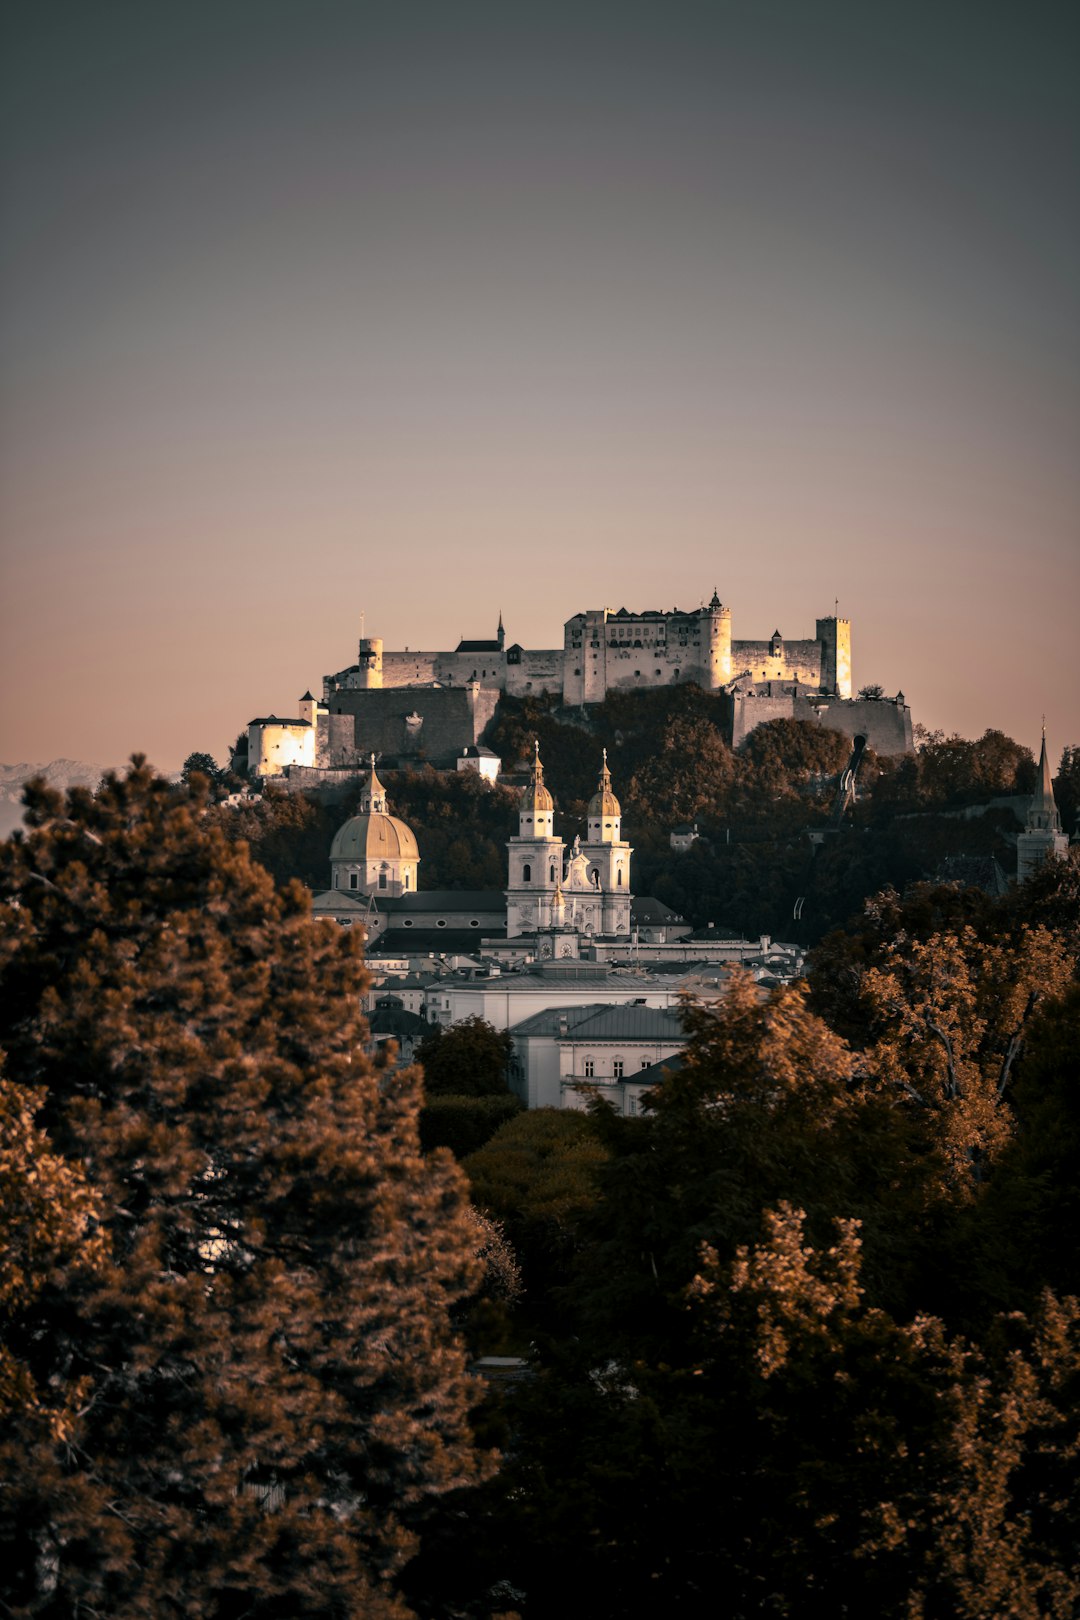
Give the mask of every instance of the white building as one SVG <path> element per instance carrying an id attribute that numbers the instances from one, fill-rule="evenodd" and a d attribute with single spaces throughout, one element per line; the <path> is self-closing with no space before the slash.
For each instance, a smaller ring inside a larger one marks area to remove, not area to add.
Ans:
<path id="1" fill-rule="evenodd" d="M 429 1022 L 446 1026 L 477 1016 L 499 1029 L 509 1030 L 537 1012 L 550 1008 L 565 1009 L 599 1004 L 637 1004 L 655 1008 L 676 1006 L 682 982 L 673 976 L 661 980 L 640 970 L 612 969 L 603 964 L 575 961 L 542 962 L 528 971 L 502 973 L 496 968 L 467 970 L 436 980 L 425 993 L 425 1015 Z"/>
<path id="2" fill-rule="evenodd" d="M 686 1042 L 678 1009 L 646 1005 L 636 1000 L 628 1004 L 592 1003 L 579 1006 L 551 1007 L 530 1016 L 512 1028 L 513 1050 L 510 1068 L 510 1085 L 528 1107 L 585 1108 L 590 1091 L 610 1099 L 623 1114 L 637 1114 L 641 1094 L 648 1087 L 635 1078 L 649 1069 L 651 1084 L 660 1077 L 653 1067 L 678 1054 Z"/>

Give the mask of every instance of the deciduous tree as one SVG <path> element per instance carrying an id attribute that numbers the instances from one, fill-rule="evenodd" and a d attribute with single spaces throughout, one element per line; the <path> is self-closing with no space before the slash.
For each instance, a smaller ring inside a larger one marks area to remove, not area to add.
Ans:
<path id="1" fill-rule="evenodd" d="M 54 1152 L 83 1165 L 104 1235 L 100 1267 L 57 1261 L 45 1287 L 24 1295 L 9 1330 L 37 1387 L 79 1388 L 79 1404 L 62 1439 L 17 1415 L 7 1434 L 0 1511 L 0 1558 L 8 1613 L 129 1617 L 401 1616 L 394 1576 L 411 1554 L 426 1503 L 478 1475 L 467 1415 L 472 1390 L 448 1314 L 478 1276 L 462 1180 L 446 1155 L 420 1155 L 418 1071 L 383 1072 L 363 1056 L 359 945 L 350 935 L 311 921 L 302 890 L 275 891 L 271 878 L 205 819 L 198 799 L 157 779 L 138 757 L 127 777 L 108 776 L 98 794 L 28 789 L 28 831 L 0 849 L 0 1029 L 14 1084 L 35 1089 Z"/>

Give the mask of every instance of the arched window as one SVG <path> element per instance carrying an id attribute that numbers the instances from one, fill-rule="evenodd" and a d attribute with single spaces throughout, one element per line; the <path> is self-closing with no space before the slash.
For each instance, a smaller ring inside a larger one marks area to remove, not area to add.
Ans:
<path id="1" fill-rule="evenodd" d="M 522 869 L 522 882 L 527 883 L 531 882 L 531 863 L 524 863 Z"/>
<path id="2" fill-rule="evenodd" d="M 617 886 L 623 886 L 623 871 L 621 867 L 617 870 Z"/>

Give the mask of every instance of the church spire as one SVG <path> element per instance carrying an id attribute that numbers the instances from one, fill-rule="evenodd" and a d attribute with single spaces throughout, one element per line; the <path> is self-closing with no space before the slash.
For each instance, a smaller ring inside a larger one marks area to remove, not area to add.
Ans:
<path id="1" fill-rule="evenodd" d="M 370 775 L 361 796 L 360 813 L 364 815 L 379 814 L 388 814 L 385 788 L 376 774 L 374 751 L 370 756 Z"/>
<path id="2" fill-rule="evenodd" d="M 1060 816 L 1054 796 L 1051 771 L 1047 752 L 1045 718 L 1042 727 L 1041 750 L 1036 788 L 1031 800 L 1027 818 L 1028 830 L 1047 830 L 1053 832 L 1061 832 Z"/>

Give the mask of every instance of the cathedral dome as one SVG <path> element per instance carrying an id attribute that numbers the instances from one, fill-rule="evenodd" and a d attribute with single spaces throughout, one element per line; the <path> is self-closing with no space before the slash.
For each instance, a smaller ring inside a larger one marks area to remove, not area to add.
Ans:
<path id="1" fill-rule="evenodd" d="M 604 748 L 603 757 L 603 764 L 597 791 L 589 802 L 587 814 L 591 819 L 621 817 L 621 807 L 612 790 L 610 773 L 607 764 L 607 752 Z"/>
<path id="2" fill-rule="evenodd" d="M 332 863 L 337 861 L 394 860 L 419 861 L 419 852 L 415 835 L 404 822 L 388 813 L 385 789 L 376 775 L 374 755 L 372 755 L 369 780 L 361 796 L 360 813 L 352 817 L 338 829 L 331 844 L 330 857 Z"/>
<path id="3" fill-rule="evenodd" d="M 419 852 L 415 836 L 409 827 L 399 819 L 386 813 L 371 813 L 353 816 L 338 830 L 333 839 L 330 852 L 330 861 L 353 861 L 403 859 L 419 861 Z"/>

